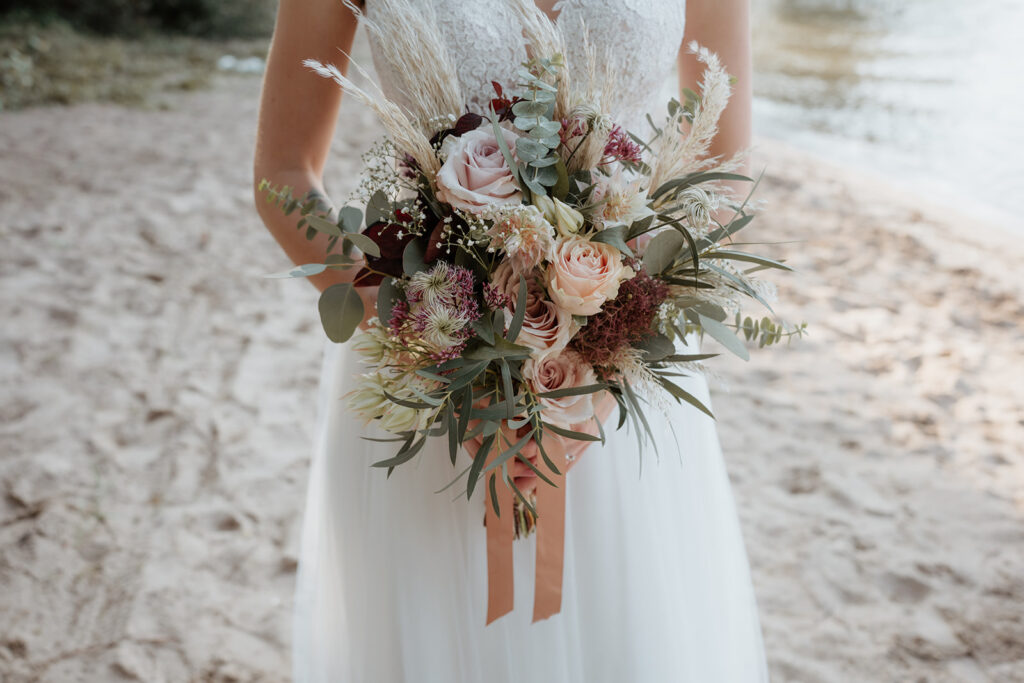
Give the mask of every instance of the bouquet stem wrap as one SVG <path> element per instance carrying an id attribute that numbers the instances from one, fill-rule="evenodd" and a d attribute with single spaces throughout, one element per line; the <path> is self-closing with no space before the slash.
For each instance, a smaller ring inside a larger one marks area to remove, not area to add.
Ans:
<path id="1" fill-rule="evenodd" d="M 544 437 L 544 450 L 561 474 L 546 473 L 556 486 L 538 485 L 536 495 L 537 522 L 535 584 L 533 623 L 559 613 L 561 605 L 564 559 L 566 455 L 563 443 L 556 437 Z M 488 598 L 487 625 L 513 610 L 514 601 L 513 546 L 514 537 L 513 492 L 506 485 L 495 486 L 498 510 L 495 510 L 492 498 L 487 496 L 485 513 L 488 581 Z M 489 461 L 501 454 L 499 449 L 494 449 Z M 504 516 L 497 515 L 500 510 L 505 510 Z"/>

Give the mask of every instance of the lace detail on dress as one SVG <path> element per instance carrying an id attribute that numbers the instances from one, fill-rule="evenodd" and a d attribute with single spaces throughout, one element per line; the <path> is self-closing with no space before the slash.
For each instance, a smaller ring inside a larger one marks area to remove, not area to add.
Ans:
<path id="1" fill-rule="evenodd" d="M 582 36 L 585 30 L 598 55 L 607 59 L 610 67 L 618 69 L 630 90 L 627 109 L 615 113 L 623 125 L 634 126 L 655 102 L 673 65 L 682 42 L 685 18 L 685 0 L 560 0 L 553 9 L 559 26 L 567 37 L 566 56 L 570 63 L 585 64 Z M 431 3 L 471 111 L 484 112 L 492 96 L 491 80 L 508 85 L 514 82 L 516 68 L 527 56 L 516 14 L 505 0 L 421 0 Z M 401 97 L 388 85 L 393 81 L 383 60 L 377 60 L 372 36 L 371 47 L 382 88 L 389 97 L 401 103 Z M 368 0 L 366 13 L 373 19 L 373 0 Z"/>

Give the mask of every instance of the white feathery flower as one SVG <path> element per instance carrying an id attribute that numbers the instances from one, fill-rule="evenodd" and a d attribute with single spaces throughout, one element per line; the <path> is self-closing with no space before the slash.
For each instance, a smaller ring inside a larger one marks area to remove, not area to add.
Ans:
<path id="1" fill-rule="evenodd" d="M 711 222 L 711 212 L 718 208 L 717 198 L 713 198 L 702 188 L 695 186 L 688 188 L 679 194 L 678 199 L 691 227 L 699 231 L 705 230 Z"/>
<path id="2" fill-rule="evenodd" d="M 458 334 L 468 322 L 466 318 L 450 307 L 438 304 L 427 311 L 425 324 L 422 334 L 423 341 L 431 347 L 441 350 L 449 348 L 459 343 L 461 339 Z"/>
<path id="3" fill-rule="evenodd" d="M 419 296 L 424 304 L 430 306 L 449 301 L 453 293 L 453 285 L 451 281 L 451 267 L 447 262 L 439 260 L 430 270 L 421 270 L 414 274 L 406 286 L 406 291 L 409 296 Z"/>

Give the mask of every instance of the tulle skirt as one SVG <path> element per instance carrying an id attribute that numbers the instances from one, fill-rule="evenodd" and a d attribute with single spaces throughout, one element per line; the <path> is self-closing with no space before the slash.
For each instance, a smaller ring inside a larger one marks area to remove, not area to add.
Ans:
<path id="1" fill-rule="evenodd" d="M 608 429 L 606 445 L 592 444 L 567 478 L 564 583 L 561 613 L 532 624 L 535 535 L 515 541 L 515 610 L 485 627 L 487 594 L 483 490 L 467 502 L 457 485 L 437 494 L 469 461 L 465 454 L 458 470 L 451 466 L 445 438 L 428 444 L 415 460 L 395 469 L 391 477 L 369 463 L 393 455 L 395 444 L 363 440 L 362 435 L 382 436 L 347 412 L 343 399 L 363 367 L 351 347 L 329 344 L 324 357 L 317 432 L 304 521 L 294 620 L 293 665 L 297 683 L 523 683 L 751 683 L 767 680 L 761 633 L 745 549 L 713 421 L 690 406 L 672 403 L 667 416 L 652 409 L 647 415 L 660 448 L 645 448 L 641 473 L 635 434 Z M 684 387 L 707 402 L 704 378 L 684 379 Z"/>

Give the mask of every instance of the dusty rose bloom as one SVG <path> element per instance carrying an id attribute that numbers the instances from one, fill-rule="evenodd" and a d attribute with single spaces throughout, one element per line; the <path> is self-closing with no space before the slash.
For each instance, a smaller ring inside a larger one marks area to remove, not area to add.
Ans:
<path id="1" fill-rule="evenodd" d="M 547 294 L 537 272 L 525 276 L 527 287 L 526 308 L 522 328 L 515 343 L 535 349 L 535 358 L 547 352 L 560 350 L 566 347 L 578 327 L 567 310 L 561 308 L 547 298 Z M 510 323 L 513 316 L 519 289 L 519 278 L 509 263 L 505 262 L 499 265 L 492 277 L 493 284 L 510 299 L 511 303 L 505 310 L 506 325 Z"/>
<path id="2" fill-rule="evenodd" d="M 523 375 L 529 381 L 533 391 L 539 393 L 594 384 L 597 378 L 592 367 L 584 360 L 580 354 L 570 349 L 547 353 L 536 359 L 532 358 L 523 363 Z M 594 415 L 593 394 L 581 394 L 559 398 L 543 398 L 539 399 L 543 409 L 542 414 L 544 420 L 562 426 L 568 426 L 586 421 Z"/>
<path id="3" fill-rule="evenodd" d="M 459 137 L 450 136 L 444 139 L 441 150 L 446 159 L 437 175 L 438 198 L 456 208 L 474 213 L 495 205 L 516 204 L 521 203 L 521 194 L 512 173 L 499 148 L 493 129 L 486 126 L 466 133 Z M 502 128 L 502 133 L 511 151 L 515 149 L 516 134 Z"/>
<path id="4" fill-rule="evenodd" d="M 590 241 L 583 236 L 560 242 L 553 251 L 552 258 L 546 272 L 547 288 L 553 301 L 572 314 L 589 316 L 597 313 L 606 300 L 614 298 L 617 294 L 620 282 L 634 276 L 634 271 L 623 263 L 620 251 L 611 245 Z"/>

